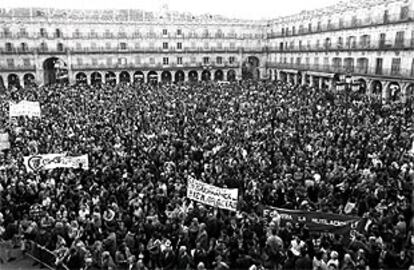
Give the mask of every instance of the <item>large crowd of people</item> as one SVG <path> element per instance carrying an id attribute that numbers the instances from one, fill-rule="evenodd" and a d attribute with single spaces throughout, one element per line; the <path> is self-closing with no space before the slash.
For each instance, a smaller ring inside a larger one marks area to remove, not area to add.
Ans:
<path id="1" fill-rule="evenodd" d="M 412 217 L 414 159 L 411 152 L 414 130 L 414 115 L 411 107 L 401 103 L 386 103 L 353 93 L 346 95 L 309 87 L 296 86 L 278 82 L 243 82 L 227 84 L 212 83 L 99 86 L 78 85 L 72 86 L 57 85 L 1 92 L 0 128 L 9 133 L 11 146 L 0 153 L 0 237 L 6 241 L 18 237 L 45 247 L 56 255 L 55 266 L 73 269 L 160 269 L 165 270 L 202 269 L 296 269 L 331 270 L 414 269 L 414 225 Z M 280 223 L 280 217 L 262 217 L 265 206 L 358 216 L 365 219 L 364 228 L 347 236 L 313 232 L 303 223 Z M 190 200 L 186 197 L 186 185 L 189 176 L 218 187 L 239 189 L 239 199 L 236 212 L 216 208 Z M 90 168 L 57 169 L 28 172 L 23 163 L 23 156 L 49 153 L 67 153 L 71 156 L 88 155 Z M 42 117 L 9 119 L 8 101 L 40 101 Z"/>

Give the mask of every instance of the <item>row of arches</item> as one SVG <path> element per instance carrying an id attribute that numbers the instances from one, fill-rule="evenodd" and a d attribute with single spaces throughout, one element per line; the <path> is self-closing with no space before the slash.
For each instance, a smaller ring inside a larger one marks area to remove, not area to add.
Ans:
<path id="1" fill-rule="evenodd" d="M 13 73 L 10 73 L 4 80 L 2 76 L 0 76 L 0 88 L 6 88 L 6 82 L 8 87 L 14 87 L 18 88 L 23 86 L 24 87 L 33 86 L 35 83 L 35 77 L 32 73 L 28 73 L 24 74 L 22 80 L 21 79 L 17 74 Z"/>
<path id="2" fill-rule="evenodd" d="M 383 82 L 379 80 L 367 80 L 363 78 L 355 78 L 352 90 L 354 93 L 367 94 L 395 102 L 402 101 L 403 97 L 405 96 L 407 100 L 414 100 L 414 83 L 410 84 L 402 84 L 396 81 Z M 295 84 L 300 83 L 315 86 L 319 88 L 326 88 L 335 87 L 338 82 L 340 82 L 340 75 L 336 74 L 331 78 L 314 76 L 307 74 L 302 74 L 301 72 L 295 73 L 280 71 L 279 76 L 277 79 L 288 83 Z"/>
<path id="3" fill-rule="evenodd" d="M 131 75 L 129 72 L 125 71 L 120 72 L 118 76 L 112 71 L 108 71 L 104 74 L 100 72 L 96 71 L 90 74 L 90 84 L 109 83 L 116 83 L 117 81 L 121 83 L 139 83 L 148 82 L 152 83 L 163 82 L 182 82 L 186 80 L 186 73 L 182 70 L 177 70 L 174 75 L 169 71 L 163 71 L 160 73 L 156 71 L 149 71 L 146 76 L 143 71 L 136 71 Z M 225 73 L 219 69 L 213 73 L 209 70 L 203 70 L 200 75 L 199 72 L 195 70 L 190 70 L 188 73 L 188 81 L 192 82 L 203 81 L 211 81 L 209 80 L 221 81 L 225 80 Z M 75 76 L 76 83 L 88 83 L 88 77 L 86 73 L 82 72 L 78 72 Z M 227 81 L 236 81 L 236 72 L 230 69 L 227 73 Z"/>

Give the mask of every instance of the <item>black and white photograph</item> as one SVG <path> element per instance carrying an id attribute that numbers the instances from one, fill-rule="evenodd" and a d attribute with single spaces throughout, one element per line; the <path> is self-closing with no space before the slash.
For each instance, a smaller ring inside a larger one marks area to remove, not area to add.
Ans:
<path id="1" fill-rule="evenodd" d="M 387 270 L 414 270 L 414 0 L 135 0 L 0 0 L 0 270 Z"/>

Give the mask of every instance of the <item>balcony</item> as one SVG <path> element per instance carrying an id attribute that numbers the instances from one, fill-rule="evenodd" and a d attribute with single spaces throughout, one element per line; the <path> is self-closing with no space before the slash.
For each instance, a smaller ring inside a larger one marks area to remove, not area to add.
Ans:
<path id="1" fill-rule="evenodd" d="M 383 68 L 379 69 L 373 67 L 359 66 L 349 66 L 327 65 L 305 64 L 298 64 L 280 63 L 268 62 L 267 65 L 268 68 L 286 69 L 290 69 L 302 71 L 310 71 L 330 73 L 334 73 L 345 74 L 349 69 L 353 70 L 352 75 L 356 75 L 378 77 L 387 77 L 399 79 L 413 78 L 411 70 L 409 69 L 392 70 L 391 68 L 387 69 Z"/>
<path id="2" fill-rule="evenodd" d="M 378 40 L 371 40 L 370 44 L 357 44 L 355 43 L 344 46 L 340 44 L 326 46 L 328 45 L 324 44 L 323 46 L 306 46 L 280 49 L 280 47 L 267 47 L 268 53 L 288 53 L 319 52 L 338 52 L 361 51 L 395 51 L 414 50 L 414 42 L 407 40 L 401 43 L 395 44 L 385 43 L 381 44 Z"/>
<path id="3" fill-rule="evenodd" d="M 32 71 L 30 72 L 35 72 L 36 68 L 35 65 L 15 65 L 13 66 L 0 66 L 0 70 L 4 71 L 5 72 L 26 72 Z"/>
<path id="4" fill-rule="evenodd" d="M 199 68 L 209 67 L 218 69 L 225 68 L 235 68 L 239 67 L 239 62 L 230 63 L 226 62 L 220 65 L 217 65 L 213 62 L 208 64 L 204 64 L 201 62 L 186 62 L 183 64 L 178 64 L 174 62 L 164 65 L 161 63 L 150 63 L 134 64 L 136 63 L 120 64 L 117 63 L 113 64 L 107 64 L 103 63 L 95 65 L 91 64 L 72 64 L 71 66 L 72 70 L 76 71 L 85 70 L 155 70 L 165 70 L 163 69 L 174 70 L 195 68 L 201 69 Z"/>
<path id="5" fill-rule="evenodd" d="M 279 38 L 283 38 L 316 34 L 327 32 L 332 32 L 346 30 L 352 30 L 356 29 L 372 27 L 376 26 L 397 24 L 410 22 L 414 21 L 414 10 L 408 12 L 405 16 L 401 16 L 400 12 L 393 13 L 386 16 L 381 15 L 373 18 L 368 18 L 364 20 L 360 19 L 354 20 L 344 21 L 341 23 L 334 23 L 323 25 L 318 29 L 316 27 L 315 31 L 310 31 L 307 28 L 294 34 L 290 33 L 290 32 L 283 34 L 280 32 L 272 32 L 267 34 L 267 39 Z"/>

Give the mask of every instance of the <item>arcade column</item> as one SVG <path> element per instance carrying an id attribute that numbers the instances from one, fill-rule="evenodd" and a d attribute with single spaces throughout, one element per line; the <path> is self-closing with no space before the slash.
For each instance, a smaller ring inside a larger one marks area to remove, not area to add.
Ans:
<path id="1" fill-rule="evenodd" d="M 312 75 L 310 75 L 310 86 L 313 87 L 314 87 L 314 76 Z"/>
<path id="2" fill-rule="evenodd" d="M 320 77 L 318 81 L 318 84 L 319 90 L 322 90 L 324 79 L 323 77 Z"/>
<path id="3" fill-rule="evenodd" d="M 20 87 L 24 87 L 24 74 L 18 74 L 18 76 Z"/>
<path id="4" fill-rule="evenodd" d="M 302 86 L 306 85 L 306 78 L 307 74 L 306 73 L 302 73 L 301 84 Z"/>

